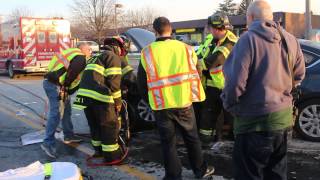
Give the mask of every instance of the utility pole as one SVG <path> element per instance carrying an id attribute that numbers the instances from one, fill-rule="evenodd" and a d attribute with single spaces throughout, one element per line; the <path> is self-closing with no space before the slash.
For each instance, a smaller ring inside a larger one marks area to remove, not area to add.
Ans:
<path id="1" fill-rule="evenodd" d="M 310 9 L 311 5 L 310 2 L 311 4 L 310 0 L 306 0 L 306 5 L 305 20 L 305 38 L 309 40 L 311 39 L 312 21 L 311 18 L 311 13 Z"/>
<path id="2" fill-rule="evenodd" d="M 121 8 L 124 6 L 121 4 L 115 4 L 115 12 L 114 19 L 115 27 L 116 35 L 118 35 L 117 21 L 117 8 Z"/>

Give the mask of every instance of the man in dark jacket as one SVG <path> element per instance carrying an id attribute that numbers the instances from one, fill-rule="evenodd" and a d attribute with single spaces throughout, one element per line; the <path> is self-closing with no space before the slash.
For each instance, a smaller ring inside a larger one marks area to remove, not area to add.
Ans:
<path id="1" fill-rule="evenodd" d="M 269 5 L 266 1 L 255 1 L 248 7 L 247 18 L 247 22 L 249 27 L 249 31 L 243 35 L 233 49 L 223 68 L 226 81 L 222 96 L 224 107 L 235 116 L 234 125 L 235 140 L 233 157 L 234 165 L 235 180 L 261 180 L 265 179 L 280 180 L 287 180 L 287 130 L 293 126 L 292 105 L 292 99 L 291 90 L 303 80 L 305 73 L 305 64 L 300 46 L 295 37 L 287 32 L 274 22 L 272 11 Z"/>

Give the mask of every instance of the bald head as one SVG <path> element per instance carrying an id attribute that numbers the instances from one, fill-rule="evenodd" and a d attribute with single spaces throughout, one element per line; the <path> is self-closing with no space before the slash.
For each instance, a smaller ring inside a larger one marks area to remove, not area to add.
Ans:
<path id="1" fill-rule="evenodd" d="M 92 51 L 91 47 L 90 46 L 87 42 L 79 42 L 77 45 L 77 49 L 78 47 L 81 51 L 86 57 L 86 59 L 89 59 L 91 55 Z"/>
<path id="2" fill-rule="evenodd" d="M 253 1 L 249 6 L 247 12 L 247 24 L 249 25 L 255 20 L 273 20 L 273 13 L 271 7 L 267 1 L 265 0 L 255 0 L 257 1 Z"/>

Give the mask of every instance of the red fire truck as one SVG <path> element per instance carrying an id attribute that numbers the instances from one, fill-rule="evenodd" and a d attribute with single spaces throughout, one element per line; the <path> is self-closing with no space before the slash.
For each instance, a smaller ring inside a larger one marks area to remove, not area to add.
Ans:
<path id="1" fill-rule="evenodd" d="M 5 70 L 12 79 L 17 72 L 47 72 L 47 67 L 53 55 L 70 47 L 71 44 L 70 39 L 70 25 L 69 21 L 59 18 L 41 18 L 21 17 L 20 19 L 7 22 L 0 24 L 0 70 Z"/>

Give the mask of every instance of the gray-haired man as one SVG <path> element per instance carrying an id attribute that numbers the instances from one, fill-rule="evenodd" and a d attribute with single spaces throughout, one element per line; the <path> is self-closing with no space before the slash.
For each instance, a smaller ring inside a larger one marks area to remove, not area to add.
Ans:
<path id="1" fill-rule="evenodd" d="M 250 4 L 247 13 L 247 22 L 250 30 L 240 38 L 223 67 L 226 83 L 222 96 L 224 107 L 235 116 L 234 125 L 235 141 L 233 157 L 234 161 L 235 180 L 287 180 L 287 130 L 292 127 L 293 123 L 292 112 L 292 97 L 291 92 L 293 88 L 303 80 L 305 73 L 305 66 L 303 56 L 299 44 L 294 36 L 288 33 L 273 21 L 273 14 L 270 6 L 266 1 L 260 0 Z M 291 58 L 287 58 L 289 53 Z"/>

